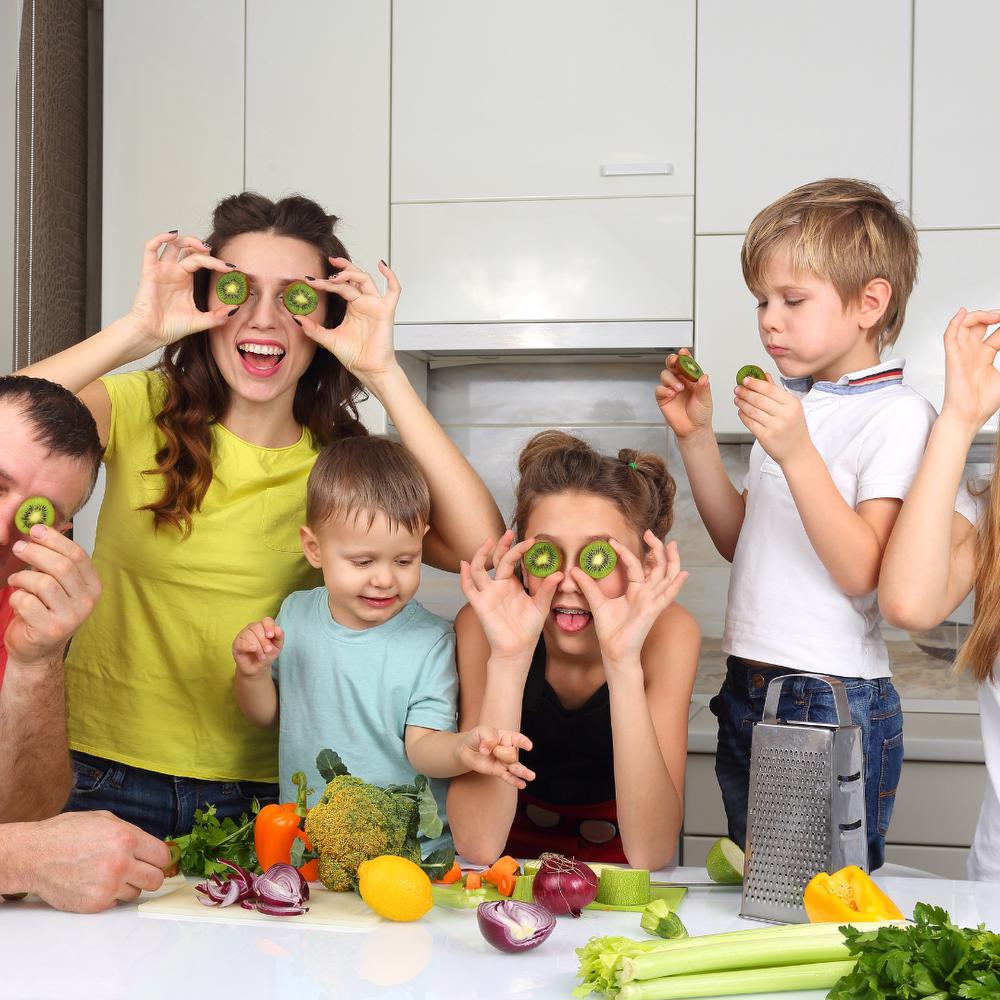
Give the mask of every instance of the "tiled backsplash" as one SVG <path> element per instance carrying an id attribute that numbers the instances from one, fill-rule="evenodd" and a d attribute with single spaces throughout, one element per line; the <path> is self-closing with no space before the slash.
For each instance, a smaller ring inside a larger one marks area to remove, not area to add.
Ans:
<path id="1" fill-rule="evenodd" d="M 652 394 L 661 368 L 656 363 L 592 361 L 445 366 L 428 373 L 428 404 L 439 421 L 486 482 L 508 522 L 512 513 L 517 457 L 524 443 L 536 432 L 552 426 L 583 437 L 604 454 L 615 454 L 624 447 L 653 451 L 664 456 L 677 484 L 672 538 L 677 541 L 683 566 L 691 572 L 679 601 L 697 617 L 704 636 L 703 652 L 696 693 L 714 693 L 718 688 L 722 663 L 718 640 L 722 633 L 730 565 L 717 553 L 697 513 L 672 432 L 665 425 Z M 957 649 L 963 633 L 958 626 L 946 627 L 920 641 L 926 647 L 943 647 L 945 659 L 920 649 L 907 633 L 884 626 L 897 685 L 904 699 L 975 701 L 976 685 L 967 677 L 954 677 L 947 663 L 948 649 Z M 457 576 L 426 568 L 418 599 L 436 613 L 452 618 L 464 602 Z M 739 487 L 747 468 L 750 444 L 723 444 L 720 449 L 731 480 Z M 992 459 L 991 445 L 974 445 L 969 472 L 983 473 Z M 968 602 L 954 616 L 960 623 L 970 620 Z M 719 399 L 715 405 L 729 405 L 729 401 Z"/>

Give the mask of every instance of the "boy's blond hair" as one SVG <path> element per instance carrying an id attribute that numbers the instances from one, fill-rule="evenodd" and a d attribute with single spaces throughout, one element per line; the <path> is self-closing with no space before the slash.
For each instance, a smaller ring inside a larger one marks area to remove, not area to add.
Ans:
<path id="1" fill-rule="evenodd" d="M 314 530 L 333 517 L 345 519 L 367 516 L 369 529 L 380 511 L 394 528 L 403 527 L 412 534 L 422 530 L 429 520 L 430 498 L 428 485 L 415 459 L 405 447 L 386 438 L 361 436 L 341 439 L 325 447 L 316 460 L 307 482 L 307 523 Z"/>
<path id="2" fill-rule="evenodd" d="M 896 342 L 903 324 L 906 305 L 916 278 L 918 255 L 917 233 L 912 223 L 876 185 L 856 179 L 830 178 L 802 185 L 770 204 L 753 219 L 744 241 L 741 257 L 745 283 L 755 293 L 764 287 L 767 268 L 777 251 L 787 246 L 790 251 L 793 269 L 798 272 L 810 271 L 834 284 L 843 305 L 859 300 L 865 285 L 878 277 L 887 281 L 893 291 L 884 314 L 872 331 L 878 353 Z"/>

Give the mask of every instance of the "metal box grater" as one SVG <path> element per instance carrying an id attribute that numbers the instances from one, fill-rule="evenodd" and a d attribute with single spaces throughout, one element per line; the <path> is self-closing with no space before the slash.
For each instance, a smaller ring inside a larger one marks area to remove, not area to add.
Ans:
<path id="1" fill-rule="evenodd" d="M 838 679 L 819 675 L 807 675 L 830 686 L 839 718 L 837 724 L 783 722 L 776 717 L 783 682 L 801 678 L 803 674 L 776 677 L 768 686 L 762 719 L 753 728 L 750 770 L 745 861 L 741 916 L 780 923 L 801 923 L 809 921 L 801 902 L 807 882 L 820 871 L 833 872 L 849 864 L 868 870 L 862 736 L 860 727 L 852 724 L 846 692 Z"/>

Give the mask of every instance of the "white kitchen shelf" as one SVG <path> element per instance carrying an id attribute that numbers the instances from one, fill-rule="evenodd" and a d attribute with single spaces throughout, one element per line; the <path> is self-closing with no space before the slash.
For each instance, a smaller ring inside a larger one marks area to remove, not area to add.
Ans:
<path id="1" fill-rule="evenodd" d="M 693 345 L 693 323 L 689 320 L 669 321 L 525 323 L 501 324 L 396 324 L 394 337 L 396 349 L 410 354 L 432 364 L 444 363 L 534 360 L 544 356 L 558 356 L 560 361 L 626 358 L 632 360 L 647 358 L 661 361 L 668 350 Z"/>

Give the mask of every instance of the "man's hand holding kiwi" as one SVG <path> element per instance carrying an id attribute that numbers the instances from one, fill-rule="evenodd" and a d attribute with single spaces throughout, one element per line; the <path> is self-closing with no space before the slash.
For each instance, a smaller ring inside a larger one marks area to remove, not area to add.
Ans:
<path id="1" fill-rule="evenodd" d="M 26 537 L 14 543 L 11 551 L 26 567 L 8 576 L 7 582 L 14 590 L 9 601 L 14 614 L 3 638 L 10 661 L 23 665 L 44 665 L 60 663 L 67 641 L 92 612 L 101 593 L 101 586 L 87 553 L 77 544 L 55 528 L 42 524 L 35 524 Z"/>

